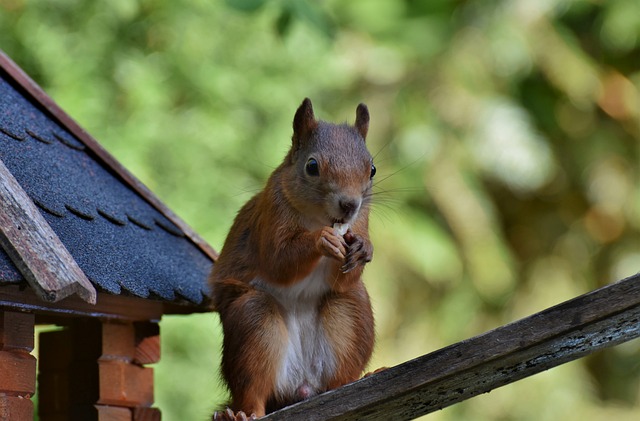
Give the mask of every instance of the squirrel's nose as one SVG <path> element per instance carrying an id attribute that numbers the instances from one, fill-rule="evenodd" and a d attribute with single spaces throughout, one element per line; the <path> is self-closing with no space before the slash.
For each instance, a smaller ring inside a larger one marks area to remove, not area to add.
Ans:
<path id="1" fill-rule="evenodd" d="M 347 220 L 354 216 L 358 210 L 360 205 L 360 201 L 353 199 L 339 199 L 339 205 L 345 219 Z"/>

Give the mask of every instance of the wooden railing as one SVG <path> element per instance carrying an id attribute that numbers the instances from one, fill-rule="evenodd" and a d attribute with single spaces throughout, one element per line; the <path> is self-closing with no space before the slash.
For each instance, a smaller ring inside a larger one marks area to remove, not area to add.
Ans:
<path id="1" fill-rule="evenodd" d="M 580 296 L 520 320 L 388 369 L 345 386 L 270 414 L 263 420 L 410 420 L 543 371 L 640 336 L 640 273 L 618 282 Z"/>

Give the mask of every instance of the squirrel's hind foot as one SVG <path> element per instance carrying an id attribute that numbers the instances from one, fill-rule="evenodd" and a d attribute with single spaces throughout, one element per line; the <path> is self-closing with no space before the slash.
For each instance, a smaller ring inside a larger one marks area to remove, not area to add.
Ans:
<path id="1" fill-rule="evenodd" d="M 212 421 L 249 421 L 256 420 L 257 418 L 256 414 L 252 414 L 248 417 L 243 411 L 239 411 L 235 414 L 234 411 L 228 408 L 224 411 L 215 411 L 212 417 Z"/>

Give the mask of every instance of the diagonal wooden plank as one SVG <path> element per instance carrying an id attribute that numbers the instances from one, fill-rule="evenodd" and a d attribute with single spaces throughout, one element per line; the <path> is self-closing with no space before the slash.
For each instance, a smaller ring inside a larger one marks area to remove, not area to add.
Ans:
<path id="1" fill-rule="evenodd" d="M 45 300 L 54 302 L 75 293 L 87 302 L 96 304 L 96 290 L 79 267 L 66 248 L 18 182 L 0 159 L 0 243 L 11 259 L 33 289 Z"/>
<path id="2" fill-rule="evenodd" d="M 391 368 L 369 377 L 273 413 L 262 419 L 267 420 L 380 420 L 384 419 L 409 420 L 435 411 L 556 366 L 590 354 L 598 350 L 640 337 L 640 273 L 633 276 L 565 302 L 528 317 Z"/>

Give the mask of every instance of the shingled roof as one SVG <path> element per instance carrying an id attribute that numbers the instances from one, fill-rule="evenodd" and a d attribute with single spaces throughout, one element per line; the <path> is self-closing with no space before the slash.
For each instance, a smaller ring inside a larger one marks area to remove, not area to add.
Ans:
<path id="1" fill-rule="evenodd" d="M 216 253 L 124 169 L 66 115 L 12 62 L 0 51 L 0 160 L 15 178 L 96 289 L 114 295 L 126 295 L 163 301 L 202 305 L 207 295 L 206 279 Z M 25 283 L 25 278 L 4 249 L 0 248 L 0 285 Z"/>

